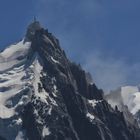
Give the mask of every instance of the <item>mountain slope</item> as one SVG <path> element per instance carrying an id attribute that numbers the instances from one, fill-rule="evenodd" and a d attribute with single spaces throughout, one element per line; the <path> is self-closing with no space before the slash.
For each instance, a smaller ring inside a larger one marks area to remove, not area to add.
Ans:
<path id="1" fill-rule="evenodd" d="M 13 46 L 11 46 L 0 54 L 0 96 L 1 103 L 0 104 L 0 139 L 13 140 L 86 140 L 140 140 L 139 129 L 137 125 L 129 122 L 125 119 L 123 113 L 117 110 L 115 110 L 103 99 L 103 91 L 98 89 L 95 84 L 91 84 L 91 77 L 79 66 L 72 62 L 66 57 L 65 53 L 61 48 L 58 40 L 50 33 L 40 26 L 39 22 L 35 21 L 28 28 L 25 39 L 19 43 Z"/>

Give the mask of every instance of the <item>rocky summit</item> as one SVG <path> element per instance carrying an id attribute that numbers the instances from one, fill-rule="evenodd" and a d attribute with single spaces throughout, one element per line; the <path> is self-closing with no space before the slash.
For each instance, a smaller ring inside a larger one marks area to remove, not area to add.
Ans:
<path id="1" fill-rule="evenodd" d="M 124 115 L 125 113 L 119 110 L 117 106 L 113 109 L 104 98 L 104 94 L 102 90 L 97 88 L 97 86 L 92 81 L 90 74 L 84 71 L 81 66 L 70 61 L 61 47 L 58 39 L 41 26 L 39 22 L 35 20 L 28 26 L 26 36 L 19 42 L 8 47 L 4 50 L 0 52 L 0 140 L 140 140 L 140 130 L 136 120 L 130 115 Z"/>

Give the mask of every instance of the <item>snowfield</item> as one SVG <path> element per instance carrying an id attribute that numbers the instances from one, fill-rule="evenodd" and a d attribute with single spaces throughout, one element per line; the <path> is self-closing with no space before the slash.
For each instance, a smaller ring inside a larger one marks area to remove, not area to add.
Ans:
<path id="1" fill-rule="evenodd" d="M 18 43 L 14 45 L 9 46 L 9 47 L 2 52 L 0 54 L 0 72 L 2 72 L 11 68 L 17 65 L 21 65 L 24 61 L 26 59 L 24 59 L 27 54 L 29 49 L 31 45 L 31 43 L 29 42 L 24 43 L 24 40 L 23 40 Z"/>
<path id="2" fill-rule="evenodd" d="M 15 114 L 15 110 L 16 106 L 13 107 L 12 102 L 13 101 L 9 100 L 11 98 L 20 93 L 25 88 L 25 81 L 23 81 L 21 80 L 24 75 L 25 77 L 24 64 L 21 63 L 25 60 L 17 60 L 17 58 L 23 55 L 26 55 L 29 49 L 30 45 L 30 43 L 29 42 L 24 44 L 23 41 L 20 42 L 14 45 L 12 45 L 3 51 L 0 55 L 0 81 L 1 79 L 0 86 L 0 118 L 6 119 L 11 117 Z M 6 107 L 8 106 L 6 105 L 10 106 L 11 103 L 11 107 Z M 14 68 L 12 67 L 15 66 Z"/>

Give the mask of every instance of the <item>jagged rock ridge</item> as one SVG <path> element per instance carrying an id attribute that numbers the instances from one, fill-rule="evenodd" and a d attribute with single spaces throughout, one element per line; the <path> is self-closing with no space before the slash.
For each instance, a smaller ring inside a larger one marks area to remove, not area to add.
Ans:
<path id="1" fill-rule="evenodd" d="M 0 113 L 0 139 L 11 140 L 84 140 L 140 140 L 139 129 L 136 124 L 130 123 L 126 120 L 122 112 L 121 112 L 116 108 L 115 110 L 104 100 L 103 91 L 98 89 L 94 83 L 91 83 L 91 77 L 79 66 L 72 62 L 67 58 L 65 53 L 61 48 L 58 40 L 49 32 L 40 26 L 39 22 L 35 21 L 28 28 L 25 39 L 19 43 L 7 49 L 0 54 L 0 66 L 3 66 L 0 70 L 0 100 L 4 100 L 0 105 L 1 112 Z M 9 53 L 12 49 L 15 48 L 13 52 Z"/>

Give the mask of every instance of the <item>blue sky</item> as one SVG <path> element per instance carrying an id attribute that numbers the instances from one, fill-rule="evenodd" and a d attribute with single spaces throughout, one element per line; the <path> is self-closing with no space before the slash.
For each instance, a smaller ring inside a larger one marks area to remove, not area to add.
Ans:
<path id="1" fill-rule="evenodd" d="M 92 73 L 94 81 L 96 82 L 98 86 L 104 89 L 105 91 L 116 88 L 122 85 L 136 85 L 140 84 L 140 16 L 140 0 L 116 0 L 118 1 L 110 0 L 58 0 L 26 0 L 22 1 L 16 0 L 1 0 L 0 3 L 0 49 L 4 48 L 10 44 L 15 42 L 19 40 L 24 36 L 26 29 L 27 25 L 32 21 L 34 14 L 39 19 L 43 26 L 49 29 L 49 31 L 56 35 L 57 38 L 59 38 L 62 48 L 66 51 L 68 55 L 72 60 L 82 64 L 84 68 Z"/>

